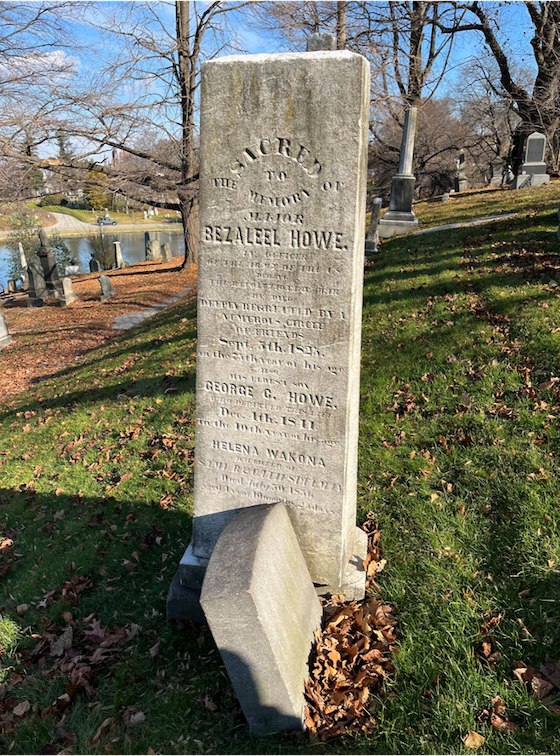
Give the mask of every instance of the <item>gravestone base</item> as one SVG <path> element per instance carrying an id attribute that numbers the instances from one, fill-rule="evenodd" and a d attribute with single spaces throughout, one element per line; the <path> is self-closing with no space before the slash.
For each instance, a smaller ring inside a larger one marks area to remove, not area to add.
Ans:
<path id="1" fill-rule="evenodd" d="M 41 298 L 28 296 L 27 303 L 27 307 L 43 307 L 45 303 L 43 299 Z"/>
<path id="2" fill-rule="evenodd" d="M 178 572 L 181 584 L 193 588 L 201 588 L 209 561 L 208 559 L 198 557 L 194 554 L 192 541 L 188 546 L 183 556 L 179 565 Z"/>
<path id="3" fill-rule="evenodd" d="M 366 239 L 365 242 L 365 252 L 366 256 L 367 256 L 375 254 L 379 251 L 377 242 L 373 240 Z"/>
<path id="4" fill-rule="evenodd" d="M 513 189 L 525 188 L 547 184 L 550 180 L 550 176 L 545 173 L 536 173 L 526 172 L 517 175 L 513 180 L 511 187 Z"/>
<path id="5" fill-rule="evenodd" d="M 418 220 L 412 212 L 387 211 L 379 223 L 379 238 L 388 238 L 400 234 L 404 234 L 417 229 L 419 224 Z"/>
<path id="6" fill-rule="evenodd" d="M 213 636 L 251 730 L 255 736 L 260 737 L 287 729 L 302 730 L 305 706 L 304 682 L 308 675 L 308 659 L 314 639 L 314 634 L 321 626 L 322 610 L 285 505 L 278 503 L 252 507 L 237 514 L 223 530 L 210 559 L 201 595 L 201 603 Z"/>
<path id="7" fill-rule="evenodd" d="M 201 624 L 206 624 L 206 619 L 200 603 L 201 587 L 195 588 L 191 588 L 181 583 L 180 574 L 179 570 L 177 570 L 168 592 L 166 603 L 166 612 L 168 621 L 176 620 L 179 621 L 191 621 Z"/>
<path id="8" fill-rule="evenodd" d="M 364 563 L 367 555 L 368 543 L 368 538 L 367 533 L 360 528 L 356 526 L 356 534 L 353 552 L 344 575 L 342 585 L 315 585 L 316 592 L 319 596 L 338 595 L 342 594 L 347 601 L 356 600 L 362 600 L 365 596 L 365 587 L 366 573 L 364 567 Z"/>

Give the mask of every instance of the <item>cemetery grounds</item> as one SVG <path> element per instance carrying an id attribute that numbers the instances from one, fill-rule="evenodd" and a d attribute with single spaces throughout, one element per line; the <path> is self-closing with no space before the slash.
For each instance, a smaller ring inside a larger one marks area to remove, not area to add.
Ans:
<path id="1" fill-rule="evenodd" d="M 0 410 L 0 573 L 4 589 L 0 595 L 0 734 L 2 751 L 23 753 L 555 753 L 560 749 L 560 530 L 558 448 L 560 401 L 560 249 L 556 235 L 560 183 L 527 190 L 470 192 L 444 203 L 428 202 L 414 206 L 423 227 L 513 212 L 518 216 L 477 227 L 386 240 L 365 267 L 362 353 L 358 493 L 358 518 L 380 532 L 370 591 L 391 606 L 397 622 L 393 672 L 380 676 L 364 706 L 368 724 L 364 731 L 323 740 L 324 733 L 282 734 L 255 741 L 248 730 L 207 627 L 165 622 L 166 592 L 191 533 L 193 484 L 196 316 L 194 296 L 178 303 L 131 330 L 114 336 L 109 328 L 112 307 L 130 306 L 117 297 L 96 309 L 102 332 L 82 355 L 61 351 L 55 371 L 5 399 Z M 20 336 L 7 309 L 8 324 L 16 342 L 0 354 L 4 366 L 20 346 L 33 350 L 33 333 L 49 349 L 45 320 Z M 47 308 L 32 315 L 52 318 Z"/>

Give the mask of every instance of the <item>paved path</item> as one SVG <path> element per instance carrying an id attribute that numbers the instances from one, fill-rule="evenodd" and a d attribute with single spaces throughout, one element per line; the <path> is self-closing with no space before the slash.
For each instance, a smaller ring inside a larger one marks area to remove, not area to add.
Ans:
<path id="1" fill-rule="evenodd" d="M 184 289 L 163 302 L 145 310 L 116 317 L 113 322 L 113 329 L 118 330 L 128 330 L 144 320 L 152 316 L 180 300 L 187 297 L 196 290 L 196 286 L 194 285 Z"/>
<path id="2" fill-rule="evenodd" d="M 53 229 L 58 232 L 63 231 L 86 231 L 91 233 L 93 229 L 97 227 L 97 224 L 91 224 L 80 221 L 72 215 L 52 212 L 51 213 L 56 220 L 56 224 L 48 229 L 49 230 Z"/>
<path id="3" fill-rule="evenodd" d="M 89 223 L 83 222 L 71 215 L 60 213 L 50 212 L 56 220 L 56 224 L 46 229 L 48 231 L 54 230 L 58 232 L 78 232 L 91 234 L 95 230 L 102 228 L 111 233 L 117 233 L 120 231 L 132 231 L 177 230 L 181 226 L 176 223 L 170 223 L 165 220 L 158 221 L 153 218 L 150 224 L 127 223 L 119 223 L 115 226 L 100 226 L 96 223 Z"/>
<path id="4" fill-rule="evenodd" d="M 492 222 L 511 218 L 517 216 L 519 213 L 508 213 L 510 214 L 505 214 L 478 219 L 466 222 L 461 222 L 443 225 L 425 229 L 422 229 L 414 232 L 414 235 L 421 235 L 440 231 L 449 230 L 480 225 Z"/>

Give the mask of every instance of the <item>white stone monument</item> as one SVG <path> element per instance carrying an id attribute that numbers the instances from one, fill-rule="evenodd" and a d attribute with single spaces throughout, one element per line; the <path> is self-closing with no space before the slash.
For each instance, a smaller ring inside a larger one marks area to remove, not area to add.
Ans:
<path id="1" fill-rule="evenodd" d="M 4 313 L 2 308 L 0 308 L 0 350 L 4 349 L 7 346 L 13 342 L 13 338 L 10 335 L 8 330 Z"/>
<path id="2" fill-rule="evenodd" d="M 363 597 L 365 574 L 360 567 L 366 552 L 366 535 L 356 527 L 356 484 L 367 133 L 369 92 L 369 66 L 362 56 L 344 51 L 223 57 L 202 66 L 200 216 L 196 438 L 193 538 L 176 577 L 183 589 L 200 590 L 206 566 L 222 530 L 237 512 L 260 503 L 285 502 L 311 576 L 320 592 L 342 592 L 351 597 Z M 179 604 L 170 596 L 171 617 Z M 225 113 L 231 128 L 223 128 Z"/>

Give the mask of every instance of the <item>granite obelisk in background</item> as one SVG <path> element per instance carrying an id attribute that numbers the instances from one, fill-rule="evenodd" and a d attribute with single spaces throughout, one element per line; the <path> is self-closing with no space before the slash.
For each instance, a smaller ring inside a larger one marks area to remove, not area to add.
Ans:
<path id="1" fill-rule="evenodd" d="M 415 182 L 415 177 L 412 171 L 417 118 L 417 108 L 411 107 L 406 110 L 398 173 L 392 179 L 390 200 L 389 207 L 379 224 L 379 238 L 386 238 L 397 234 L 415 230 L 418 226 L 418 221 L 412 210 L 412 204 L 414 196 Z"/>
<path id="2" fill-rule="evenodd" d="M 177 574 L 182 587 L 199 593 L 208 560 L 223 528 L 237 512 L 254 505 L 285 502 L 311 577 L 323 592 L 343 592 L 349 597 L 363 597 L 365 573 L 360 568 L 366 553 L 366 534 L 356 528 L 356 486 L 361 316 L 364 243 L 367 129 L 369 101 L 369 68 L 365 58 L 347 51 L 226 57 L 204 64 L 202 72 L 200 216 L 196 438 L 193 539 Z M 169 616 L 182 614 L 171 592 L 168 608 Z"/>

